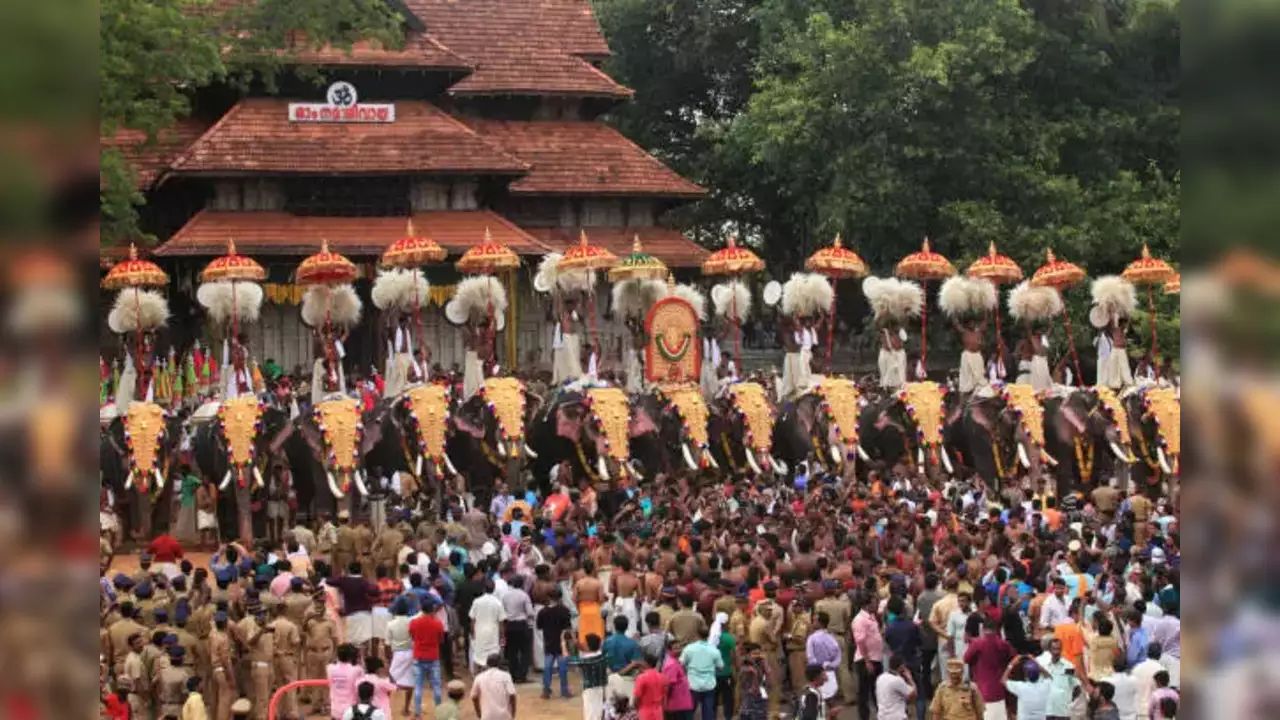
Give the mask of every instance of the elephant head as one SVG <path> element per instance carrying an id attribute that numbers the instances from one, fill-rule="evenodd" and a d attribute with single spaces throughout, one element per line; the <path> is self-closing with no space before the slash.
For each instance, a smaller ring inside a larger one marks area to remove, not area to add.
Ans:
<path id="1" fill-rule="evenodd" d="M 859 415 L 864 404 L 860 389 L 850 380 L 827 376 L 810 392 L 788 406 L 774 427 L 774 453 L 791 465 L 803 461 L 827 465 L 850 476 L 855 471 L 857 458 L 870 459 L 861 444 L 860 423 Z"/>
<path id="2" fill-rule="evenodd" d="M 1051 395 L 1045 398 L 1046 436 L 1046 450 L 1060 461 L 1053 471 L 1059 484 L 1059 493 L 1068 492 L 1079 486 L 1104 482 L 1134 460 L 1130 452 L 1131 433 L 1125 408 L 1111 388 L 1093 387 L 1073 390 L 1064 394 Z"/>
<path id="3" fill-rule="evenodd" d="M 375 443 L 378 438 L 375 434 L 366 440 L 364 419 L 362 415 L 359 402 L 353 398 L 339 397 L 322 401 L 314 406 L 310 422 L 303 425 L 304 434 L 323 467 L 330 491 L 335 499 L 342 499 L 350 492 L 353 482 L 361 495 L 367 494 L 368 490 L 364 482 L 362 458 L 367 447 Z"/>
<path id="4" fill-rule="evenodd" d="M 1133 444 L 1138 460 L 1134 468 L 1152 484 L 1163 474 L 1170 476 L 1180 475 L 1181 444 L 1180 429 L 1180 398 L 1175 387 L 1148 386 L 1131 389 L 1122 395 L 1126 404 Z"/>
<path id="5" fill-rule="evenodd" d="M 785 464 L 777 462 L 772 453 L 774 432 L 774 409 L 763 386 L 753 382 L 738 382 L 728 387 L 719 416 L 712 419 L 709 430 L 713 451 L 721 455 L 719 462 L 735 470 L 742 468 L 758 475 L 768 472 L 784 473 L 787 469 Z M 740 455 L 744 463 L 737 462 Z"/>
<path id="6" fill-rule="evenodd" d="M 624 474 L 634 473 L 630 463 L 630 406 L 626 395 L 618 388 L 602 387 L 561 393 L 549 402 L 549 406 L 534 422 L 530 437 L 533 453 L 532 465 L 535 477 L 545 482 L 554 467 L 566 462 L 597 484 L 607 484 Z"/>
<path id="7" fill-rule="evenodd" d="M 652 393 L 634 398 L 630 429 L 632 453 L 650 473 L 669 472 L 681 463 L 690 470 L 718 466 L 709 448 L 708 426 L 709 412 L 699 387 L 693 384 L 683 383 L 665 385 L 655 388 Z"/>
<path id="8" fill-rule="evenodd" d="M 914 428 L 914 438 L 908 434 L 907 442 L 915 441 L 915 463 L 923 474 L 929 468 L 944 467 L 948 473 L 955 469 L 943 442 L 943 434 L 947 416 L 946 403 L 947 388 L 933 381 L 907 382 L 898 393 L 897 398 Z"/>
<path id="9" fill-rule="evenodd" d="M 162 406 L 149 402 L 133 402 L 122 416 L 108 412 L 100 417 L 103 422 L 100 455 L 101 470 L 104 478 L 117 484 L 117 491 L 135 490 L 137 498 L 143 502 L 132 503 L 135 509 L 133 523 L 134 533 L 141 537 L 149 536 L 152 525 L 152 503 L 164 492 L 169 469 L 182 434 L 182 419 L 179 414 L 167 412 Z"/>

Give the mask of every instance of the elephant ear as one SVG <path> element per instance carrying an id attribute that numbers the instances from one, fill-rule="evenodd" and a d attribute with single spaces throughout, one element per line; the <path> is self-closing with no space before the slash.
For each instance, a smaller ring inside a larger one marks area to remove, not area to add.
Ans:
<path id="1" fill-rule="evenodd" d="M 577 441 L 581 435 L 583 418 L 580 406 L 566 403 L 559 406 L 556 410 L 556 432 L 557 436 L 573 441 Z"/>
<path id="2" fill-rule="evenodd" d="M 974 403 L 970 409 L 970 416 L 973 421 L 984 429 L 994 438 L 994 420 L 989 407 L 981 403 Z"/>
<path id="3" fill-rule="evenodd" d="M 381 440 L 384 432 L 383 424 L 388 419 L 384 417 L 381 421 L 371 422 L 379 413 L 375 411 L 368 416 L 365 420 L 365 425 L 366 429 L 362 437 L 359 452 L 362 457 L 368 454 Z"/>
<path id="4" fill-rule="evenodd" d="M 657 424 L 652 417 L 648 409 L 642 406 L 634 409 L 631 414 L 628 429 L 628 436 L 634 438 L 657 432 L 658 428 Z"/>
<path id="5" fill-rule="evenodd" d="M 1086 432 L 1086 423 L 1069 401 L 1063 401 L 1056 416 L 1055 429 L 1060 440 L 1065 444 Z"/>

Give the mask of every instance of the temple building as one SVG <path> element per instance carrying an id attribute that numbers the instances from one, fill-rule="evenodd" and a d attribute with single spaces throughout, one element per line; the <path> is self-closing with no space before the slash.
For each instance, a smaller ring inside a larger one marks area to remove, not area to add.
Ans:
<path id="1" fill-rule="evenodd" d="M 244 96 L 220 86 L 197 93 L 194 114 L 147 145 L 141 133 L 125 131 L 103 141 L 120 148 L 133 165 L 147 203 L 141 210 L 143 227 L 162 240 L 151 254 L 171 272 L 175 332 L 197 334 L 200 314 L 193 300 L 196 273 L 212 257 L 224 253 L 229 239 L 268 268 L 267 301 L 249 339 L 254 356 L 292 368 L 311 359 L 310 334 L 298 315 L 301 289 L 291 283 L 290 271 L 324 241 L 361 265 L 365 315 L 349 343 L 358 363 L 381 363 L 377 312 L 368 299 L 368 286 L 383 248 L 406 234 L 408 222 L 451 252 L 448 264 L 427 268 L 434 309 L 424 315 L 435 361 L 448 366 L 462 359 L 461 339 L 443 318 L 441 309 L 458 277 L 451 261 L 489 233 L 527 259 L 523 267 L 505 278 L 513 300 L 498 349 L 501 364 L 549 363 L 551 339 L 546 305 L 529 288 L 538 257 L 577 241 L 580 232 L 621 256 L 630 251 L 634 238 L 675 270 L 697 267 L 706 251 L 661 220 L 672 207 L 700 199 L 706 190 L 681 177 L 604 122 L 600 117 L 633 95 L 598 67 L 611 53 L 587 0 L 402 0 L 406 44 L 396 51 L 360 44 L 350 50 L 305 51 L 295 61 L 321 70 L 320 84 L 286 74 L 274 96 Z"/>

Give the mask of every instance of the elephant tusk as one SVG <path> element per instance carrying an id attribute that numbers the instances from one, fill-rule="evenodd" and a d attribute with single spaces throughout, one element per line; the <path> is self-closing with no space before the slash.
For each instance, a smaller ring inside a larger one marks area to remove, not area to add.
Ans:
<path id="1" fill-rule="evenodd" d="M 421 454 L 419 454 L 416 459 L 415 466 L 415 476 L 420 478 L 422 475 L 424 467 L 424 456 Z"/>
<path id="2" fill-rule="evenodd" d="M 1047 463 L 1051 466 L 1056 467 L 1059 465 L 1058 461 L 1045 451 L 1041 448 L 1040 455 L 1042 460 Z"/>
<path id="3" fill-rule="evenodd" d="M 719 469 L 719 466 L 717 462 L 714 457 L 714 455 L 709 449 L 703 448 L 703 454 L 709 466 L 714 469 Z"/>
<path id="4" fill-rule="evenodd" d="M 1115 441 L 1110 441 L 1109 446 L 1116 458 L 1125 463 L 1130 463 L 1132 460 Z"/>
<path id="5" fill-rule="evenodd" d="M 925 466 L 924 451 L 922 446 L 917 448 L 917 466 L 920 474 L 926 474 Z"/>
<path id="6" fill-rule="evenodd" d="M 501 439 L 498 439 L 496 443 L 496 448 L 498 456 L 506 456 L 507 452 L 505 444 Z"/>
<path id="7" fill-rule="evenodd" d="M 359 492 L 362 496 L 368 496 L 368 490 L 364 482 L 363 471 L 359 470 L 354 470 L 352 473 L 355 483 Z"/>
<path id="8" fill-rule="evenodd" d="M 525 452 L 527 456 L 533 459 L 537 459 L 538 455 L 527 443 L 523 443 L 524 452 Z"/>
<path id="9" fill-rule="evenodd" d="M 835 467 L 839 467 L 842 462 L 841 454 L 838 448 L 834 445 L 829 445 L 829 452 L 832 460 Z"/>
<path id="10" fill-rule="evenodd" d="M 221 482 L 218 487 L 219 490 L 225 490 L 231 480 L 232 476 L 232 472 L 230 468 L 226 472 Z"/>
<path id="11" fill-rule="evenodd" d="M 326 470 L 326 476 L 329 487 L 334 497 L 340 499 L 344 497 L 344 493 L 339 488 L 331 471 Z"/>
<path id="12" fill-rule="evenodd" d="M 262 475 L 259 469 L 255 465 L 253 468 L 253 474 L 258 487 L 261 488 L 265 486 L 265 483 Z"/>
<path id="13" fill-rule="evenodd" d="M 633 458 L 626 465 L 632 477 L 638 480 L 644 479 L 637 460 Z"/>
<path id="14" fill-rule="evenodd" d="M 1173 474 L 1173 471 L 1169 463 L 1165 453 L 1163 447 L 1157 446 L 1157 455 L 1161 469 L 1167 474 Z"/>
<path id="15" fill-rule="evenodd" d="M 748 448 L 745 453 L 747 462 L 753 472 L 758 475 L 763 473 L 753 454 Z"/>
<path id="16" fill-rule="evenodd" d="M 685 443 L 681 443 L 681 449 L 684 460 L 687 466 L 691 470 L 698 470 L 698 465 L 694 460 L 687 442 Z"/>
<path id="17" fill-rule="evenodd" d="M 153 474 L 156 479 L 156 491 L 159 492 L 163 491 L 164 486 L 165 482 L 165 478 L 158 468 L 153 468 Z"/>
<path id="18" fill-rule="evenodd" d="M 789 472 L 789 468 L 786 463 L 778 459 L 770 453 L 769 456 L 770 461 L 775 471 L 775 473 L 784 475 Z"/>
<path id="19" fill-rule="evenodd" d="M 864 461 L 870 461 L 871 459 L 867 452 L 866 452 L 859 443 L 856 447 L 857 453 L 860 459 Z"/>
<path id="20" fill-rule="evenodd" d="M 127 490 L 131 488 L 133 484 L 134 476 L 134 471 L 131 469 L 128 473 L 125 480 L 124 484 L 124 488 Z"/>
<path id="21" fill-rule="evenodd" d="M 452 462 L 447 452 L 442 454 L 446 468 L 450 474 L 456 476 L 460 474 Z"/>
<path id="22" fill-rule="evenodd" d="M 948 474 L 954 474 L 954 468 L 947 452 L 945 446 L 941 446 L 941 458 L 944 466 Z"/>
<path id="23" fill-rule="evenodd" d="M 607 481 L 611 480 L 608 470 L 608 463 L 603 455 L 598 455 L 597 460 L 597 471 L 599 475 L 603 480 Z"/>
<path id="24" fill-rule="evenodd" d="M 1029 469 L 1031 465 L 1029 457 L 1023 444 L 1019 442 L 1017 448 L 1019 460 L 1023 467 Z"/>

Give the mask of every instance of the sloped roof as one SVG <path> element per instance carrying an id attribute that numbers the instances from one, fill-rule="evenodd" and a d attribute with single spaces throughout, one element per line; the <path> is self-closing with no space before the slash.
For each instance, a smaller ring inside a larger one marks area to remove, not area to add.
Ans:
<path id="1" fill-rule="evenodd" d="M 512 121 L 469 119 L 468 123 L 483 136 L 530 165 L 529 173 L 511 183 L 510 189 L 513 194 L 638 195 L 690 198 L 697 198 L 707 195 L 703 188 L 683 178 L 613 128 L 601 122 L 585 121 Z"/>
<path id="2" fill-rule="evenodd" d="M 587 61 L 607 57 L 610 52 L 588 0 L 405 0 L 404 4 L 423 21 L 429 34 L 474 65 L 474 72 L 450 88 L 450 93 L 462 95 L 527 94 L 561 94 L 629 98 L 633 91 L 618 84 Z"/>
<path id="3" fill-rule="evenodd" d="M 351 66 L 369 66 L 395 68 L 427 68 L 445 70 L 470 71 L 472 64 L 431 36 L 423 32 L 407 31 L 404 46 L 399 49 L 386 49 L 369 42 L 354 43 L 349 50 L 331 47 L 316 49 L 307 48 L 290 51 L 288 55 L 290 62 L 336 67 Z"/>
<path id="4" fill-rule="evenodd" d="M 251 98 L 240 101 L 170 166 L 175 173 L 232 174 L 255 172 L 339 174 L 418 173 L 472 173 L 517 174 L 526 171 L 527 165 L 484 140 L 473 130 L 424 100 L 395 102 L 396 121 L 391 123 L 301 123 L 288 121 L 288 100 L 275 98 Z"/>
<path id="5" fill-rule="evenodd" d="M 620 258 L 632 252 L 634 239 L 638 235 L 645 252 L 658 258 L 672 268 L 688 268 L 699 267 L 709 251 L 691 240 L 678 230 L 660 227 L 593 227 L 584 229 L 591 244 L 604 247 Z M 579 242 L 579 228 L 527 228 L 528 232 L 557 251 L 561 251 Z"/>
<path id="6" fill-rule="evenodd" d="M 253 256 L 303 256 L 317 251 L 322 240 L 328 240 L 331 249 L 349 255 L 366 257 L 380 255 L 390 243 L 405 236 L 408 217 L 346 217 L 300 216 L 282 212 L 240 212 L 202 210 L 153 253 L 160 257 L 215 256 L 224 253 L 228 239 L 234 239 L 238 252 Z M 414 213 L 412 219 L 416 232 L 433 239 L 453 254 L 459 254 L 482 241 L 487 228 L 494 238 L 521 255 L 541 255 L 550 247 L 499 214 L 486 210 L 470 211 L 437 211 Z"/>
<path id="7" fill-rule="evenodd" d="M 187 118 L 178 121 L 173 127 L 160 131 L 154 141 L 148 144 L 145 131 L 121 128 L 113 136 L 100 139 L 103 146 L 116 148 L 135 170 L 138 189 L 148 189 L 169 164 L 209 128 L 210 122 Z"/>

